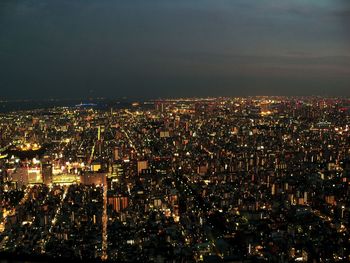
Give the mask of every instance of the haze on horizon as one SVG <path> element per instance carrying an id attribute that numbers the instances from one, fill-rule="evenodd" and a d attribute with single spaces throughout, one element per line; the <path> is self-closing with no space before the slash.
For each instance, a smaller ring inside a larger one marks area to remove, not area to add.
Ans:
<path id="1" fill-rule="evenodd" d="M 0 98 L 77 98 L 93 96 L 143 98 L 197 96 L 294 95 L 350 96 L 350 1 L 344 0 L 154 0 L 132 0 L 128 1 L 114 0 L 59 0 L 5 0 L 0 2 Z"/>

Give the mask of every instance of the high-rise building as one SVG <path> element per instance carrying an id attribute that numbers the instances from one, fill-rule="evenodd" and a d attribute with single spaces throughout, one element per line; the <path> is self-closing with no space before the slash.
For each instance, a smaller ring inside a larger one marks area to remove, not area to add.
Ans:
<path id="1" fill-rule="evenodd" d="M 142 161 L 138 161 L 137 165 L 137 169 L 138 175 L 142 173 L 143 170 L 148 169 L 148 161 L 144 161 L 146 160 Z"/>
<path id="2" fill-rule="evenodd" d="M 114 160 L 119 160 L 120 158 L 119 153 L 119 149 L 120 148 L 116 147 L 114 149 Z"/>
<path id="3" fill-rule="evenodd" d="M 53 169 L 53 168 L 52 164 L 48 163 L 46 164 L 42 164 L 42 171 L 43 183 L 47 185 L 52 183 Z"/>
<path id="4" fill-rule="evenodd" d="M 119 212 L 127 208 L 129 203 L 129 201 L 128 197 L 119 195 L 119 196 L 108 197 L 108 204 L 112 205 L 113 209 L 117 212 Z"/>

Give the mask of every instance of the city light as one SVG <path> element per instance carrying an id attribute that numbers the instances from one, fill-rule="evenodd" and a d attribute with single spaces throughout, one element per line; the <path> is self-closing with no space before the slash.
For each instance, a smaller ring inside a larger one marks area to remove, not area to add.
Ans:
<path id="1" fill-rule="evenodd" d="M 325 262 L 344 261 L 348 260 L 349 220 L 350 161 L 348 124 L 350 120 L 350 113 L 338 110 L 343 104 L 350 105 L 348 100 L 329 99 L 321 112 L 319 98 L 256 97 L 252 98 L 185 99 L 156 101 L 152 111 L 149 104 L 137 103 L 127 109 L 114 107 L 112 111 L 81 107 L 44 109 L 0 115 L 1 140 L 0 179 L 0 253 L 62 259 L 66 255 L 75 260 L 89 260 L 146 262 L 154 260 L 161 262 L 227 261 L 232 260 L 255 262 L 304 262 L 321 259 Z"/>

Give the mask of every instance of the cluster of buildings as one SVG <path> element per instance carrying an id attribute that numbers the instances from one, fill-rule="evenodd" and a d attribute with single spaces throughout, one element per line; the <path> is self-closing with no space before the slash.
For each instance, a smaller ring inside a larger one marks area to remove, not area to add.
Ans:
<path id="1" fill-rule="evenodd" d="M 350 101 L 345 99 L 265 97 L 242 98 L 177 99 L 132 104 L 129 108 L 101 110 L 93 106 L 63 107 L 2 114 L 0 120 L 0 253 L 7 253 L 82 260 L 162 262 L 345 262 L 350 260 L 349 212 L 350 170 Z"/>

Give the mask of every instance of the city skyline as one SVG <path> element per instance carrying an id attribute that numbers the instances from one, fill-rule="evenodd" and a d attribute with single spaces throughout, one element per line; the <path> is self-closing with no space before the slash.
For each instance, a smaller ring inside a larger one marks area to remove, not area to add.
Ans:
<path id="1" fill-rule="evenodd" d="M 269 262 L 350 262 L 350 0 L 51 0 L 0 0 L 0 263 L 27 262 L 148 262 L 152 263 Z"/>
<path id="2" fill-rule="evenodd" d="M 76 262 L 207 262 L 348 262 L 350 258 L 349 244 L 350 192 L 350 99 L 265 97 L 245 98 L 179 99 L 154 101 L 145 103 L 136 102 L 120 107 L 116 102 L 103 109 L 92 103 L 0 113 L 0 257 L 4 260 Z"/>
<path id="3" fill-rule="evenodd" d="M 276 95 L 304 95 L 349 96 L 350 72 L 350 37 L 348 28 L 350 4 L 344 0 L 279 1 L 275 0 L 192 1 L 77 1 L 41 2 L 25 0 L 21 1 L 3 1 L 0 5 L 0 85 L 2 98 L 9 99 L 104 97 L 128 97 L 133 99 L 167 97 Z"/>

